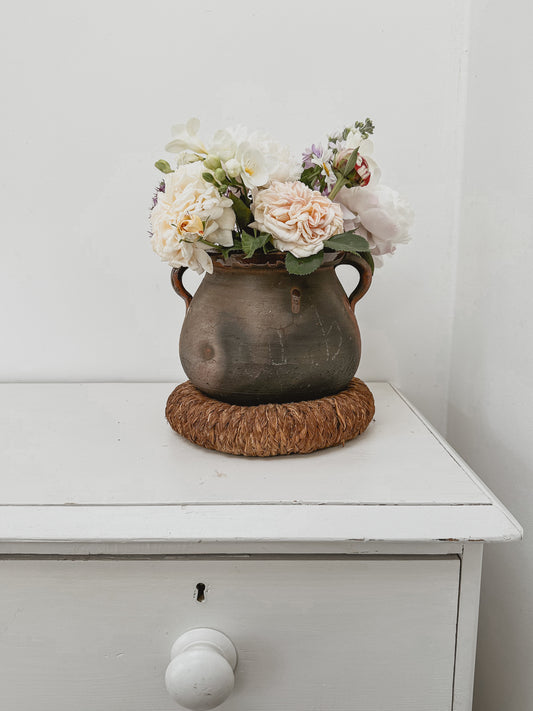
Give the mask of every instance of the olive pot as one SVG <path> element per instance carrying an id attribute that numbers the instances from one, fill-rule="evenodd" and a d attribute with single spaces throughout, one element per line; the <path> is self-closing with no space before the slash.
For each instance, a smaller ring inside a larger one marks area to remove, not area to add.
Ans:
<path id="1" fill-rule="evenodd" d="M 186 302 L 187 311 L 181 332 L 179 348 L 181 363 L 191 383 L 208 396 L 230 403 L 249 405 L 309 400 L 337 393 L 347 387 L 359 364 L 361 348 L 360 335 L 353 308 L 371 286 L 372 274 L 368 263 L 359 255 L 341 252 L 326 253 L 321 267 L 311 274 L 303 276 L 289 274 L 284 265 L 285 254 L 279 251 L 246 258 L 242 255 L 213 256 L 213 273 L 205 275 L 194 297 L 184 288 L 182 277 L 187 267 L 173 268 L 171 278 L 174 289 Z M 339 264 L 350 264 L 358 270 L 360 277 L 357 287 L 348 298 L 335 272 Z"/>

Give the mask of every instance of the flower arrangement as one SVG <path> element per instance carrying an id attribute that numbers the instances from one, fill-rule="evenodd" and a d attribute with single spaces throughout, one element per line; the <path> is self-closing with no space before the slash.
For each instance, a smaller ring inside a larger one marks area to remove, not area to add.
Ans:
<path id="1" fill-rule="evenodd" d="M 408 242 L 413 213 L 407 202 L 395 191 L 380 183 L 380 170 L 373 158 L 373 122 L 368 118 L 327 137 L 326 145 L 312 145 L 299 160 L 289 149 L 265 134 L 238 127 L 218 130 L 207 143 L 199 137 L 200 121 L 194 117 L 184 125 L 174 126 L 166 151 L 178 154 L 174 168 L 165 160 L 158 160 L 155 166 L 165 175 L 155 192 L 151 214 L 151 240 L 154 251 L 173 267 L 186 266 L 199 273 L 213 271 L 212 254 L 221 254 L 226 260 L 232 252 L 250 258 L 257 252 L 284 251 L 286 269 L 293 274 L 310 274 L 322 264 L 325 251 L 342 251 L 360 254 L 373 267 L 382 265 L 382 255 L 394 253 L 397 244 Z"/>

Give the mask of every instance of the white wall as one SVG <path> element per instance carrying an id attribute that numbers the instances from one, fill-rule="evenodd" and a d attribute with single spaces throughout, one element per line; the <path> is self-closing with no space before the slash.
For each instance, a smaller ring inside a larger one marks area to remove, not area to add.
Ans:
<path id="1" fill-rule="evenodd" d="M 333 1 L 207 2 L 93 0 L 89 2 L 23 0 L 11 4 L 0 30 L 0 68 L 4 98 L 1 119 L 3 144 L 0 174 L 3 233 L 0 267 L 0 298 L 5 306 L 1 325 L 0 380 L 180 380 L 176 343 L 184 309 L 169 287 L 169 269 L 152 254 L 146 232 L 151 191 L 159 177 L 152 164 L 163 152 L 171 124 L 197 114 L 209 130 L 236 122 L 266 129 L 299 150 L 345 123 L 370 115 L 377 123 L 377 156 L 384 169 L 384 181 L 408 196 L 417 213 L 414 243 L 401 249 L 376 278 L 375 285 L 358 307 L 364 351 L 360 375 L 368 379 L 388 379 L 399 385 L 440 428 L 444 427 L 453 306 L 450 298 L 456 239 L 456 212 L 463 109 L 462 72 L 465 38 L 464 5 L 460 0 L 432 3 L 423 0 Z"/>
<path id="2" fill-rule="evenodd" d="M 509 4 L 474 0 L 472 6 L 463 196 L 448 417 L 448 436 L 452 443 L 524 525 L 527 539 L 521 544 L 488 546 L 485 554 L 476 681 L 476 711 L 528 711 L 533 708 L 533 545 L 529 537 L 533 521 L 533 467 L 531 448 L 533 429 L 533 336 L 531 282 L 533 271 L 533 147 L 531 123 L 533 113 L 531 20 L 531 4 L 524 1 Z"/>

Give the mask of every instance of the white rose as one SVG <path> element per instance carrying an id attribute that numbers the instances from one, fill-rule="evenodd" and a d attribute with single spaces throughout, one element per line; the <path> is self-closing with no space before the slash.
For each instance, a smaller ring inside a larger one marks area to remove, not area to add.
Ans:
<path id="1" fill-rule="evenodd" d="M 213 266 L 211 258 L 208 253 L 206 245 L 199 242 L 189 242 L 178 239 L 173 235 L 168 239 L 157 238 L 154 233 L 152 240 L 152 245 L 155 252 L 160 256 L 163 261 L 167 262 L 173 267 L 185 266 L 200 274 L 205 271 L 209 273 L 213 273 Z"/>
<path id="2" fill-rule="evenodd" d="M 401 197 L 399 193 L 384 185 L 378 185 L 373 187 L 342 188 L 334 200 L 342 206 L 345 231 L 354 229 L 367 238 L 369 242 L 372 254 L 378 256 L 394 252 L 397 244 L 409 242 L 409 231 L 413 221 L 414 213 L 407 201 Z"/>
<path id="3" fill-rule="evenodd" d="M 200 273 L 205 270 L 212 273 L 212 261 L 205 250 L 209 247 L 198 240 L 205 239 L 212 243 L 230 247 L 233 243 L 232 231 L 235 224 L 235 216 L 230 199 L 220 195 L 217 189 L 202 179 L 203 166 L 200 162 L 181 166 L 174 172 L 165 176 L 165 192 L 158 192 L 157 203 L 151 213 L 152 235 L 152 245 L 155 252 L 165 261 L 174 266 L 187 266 Z"/>

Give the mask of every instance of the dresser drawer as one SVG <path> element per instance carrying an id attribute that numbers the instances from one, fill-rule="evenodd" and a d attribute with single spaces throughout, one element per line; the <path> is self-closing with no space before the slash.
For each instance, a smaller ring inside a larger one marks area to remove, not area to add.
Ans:
<path id="1" fill-rule="evenodd" d="M 238 653 L 234 692 L 219 709 L 231 711 L 451 711 L 460 561 L 456 556 L 424 557 L 287 557 L 279 558 L 235 558 L 5 559 L 0 562 L 0 707 L 6 711 L 169 711 L 179 708 L 166 692 L 164 678 L 172 642 L 184 632 L 195 627 L 210 627 L 222 631 L 233 641 Z"/>

